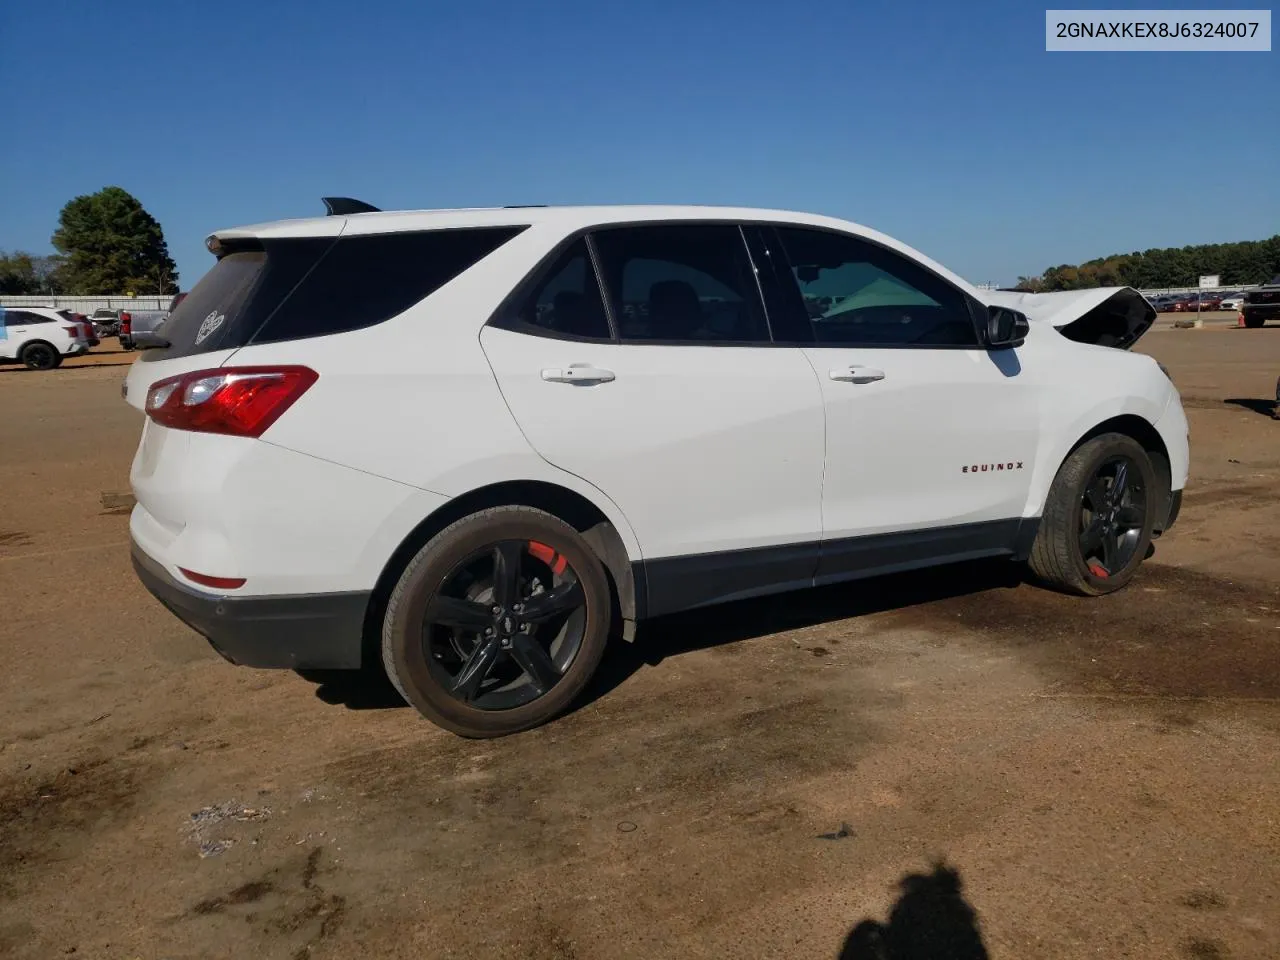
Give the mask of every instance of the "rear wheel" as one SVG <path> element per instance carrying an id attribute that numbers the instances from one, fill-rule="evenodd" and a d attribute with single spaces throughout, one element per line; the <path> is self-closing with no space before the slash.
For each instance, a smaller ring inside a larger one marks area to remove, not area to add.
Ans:
<path id="1" fill-rule="evenodd" d="M 1248 328 L 1261 328 L 1264 324 L 1266 318 L 1259 316 L 1252 316 L 1245 314 L 1243 318 L 1244 326 Z"/>
<path id="2" fill-rule="evenodd" d="M 411 561 L 393 590 L 384 619 L 382 653 L 387 674 L 404 698 L 430 720 L 465 737 L 495 737 L 538 726 L 566 709 L 594 675 L 607 643 L 611 610 L 608 582 L 600 560 L 572 527 L 540 509 L 513 506 L 489 509 L 460 520 L 434 537 Z"/>
<path id="3" fill-rule="evenodd" d="M 1132 438 L 1119 434 L 1104 434 L 1080 446 L 1062 465 L 1051 487 L 1029 561 L 1033 573 L 1047 585 L 1075 594 L 1095 596 L 1113 592 L 1127 585 L 1144 559 L 1150 544 L 1160 493 L 1157 475 L 1145 450 Z"/>
<path id="4" fill-rule="evenodd" d="M 27 344 L 22 350 L 19 358 L 29 370 L 48 370 L 53 369 L 60 365 L 61 357 L 57 350 L 50 344 L 42 342 L 33 342 Z"/>

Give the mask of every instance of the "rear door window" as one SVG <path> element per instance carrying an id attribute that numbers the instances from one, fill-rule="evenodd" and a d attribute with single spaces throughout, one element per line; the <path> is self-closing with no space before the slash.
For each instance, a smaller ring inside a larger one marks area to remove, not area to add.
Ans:
<path id="1" fill-rule="evenodd" d="M 373 326 L 403 312 L 481 260 L 525 228 L 513 227 L 459 229 L 346 237 L 270 240 L 224 255 L 179 304 L 158 332 L 170 346 L 142 352 L 142 361 L 154 361 L 248 345 L 320 336 Z"/>
<path id="2" fill-rule="evenodd" d="M 648 225 L 602 229 L 592 235 L 622 341 L 717 344 L 755 344 L 771 342 L 755 276 L 740 229 L 736 225 L 696 224 Z"/>
<path id="3" fill-rule="evenodd" d="M 578 238 L 541 272 L 536 275 L 532 285 L 514 308 L 507 311 L 494 321 L 494 325 L 515 331 L 559 338 L 609 340 L 611 333 L 594 267 L 584 238 Z"/>

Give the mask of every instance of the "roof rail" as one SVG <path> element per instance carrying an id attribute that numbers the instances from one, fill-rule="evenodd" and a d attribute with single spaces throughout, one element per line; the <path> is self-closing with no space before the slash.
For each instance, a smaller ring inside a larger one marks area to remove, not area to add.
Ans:
<path id="1" fill-rule="evenodd" d="M 544 208 L 548 206 L 547 204 L 516 204 L 512 205 L 504 205 L 503 209 L 514 209 L 537 208 Z"/>
<path id="2" fill-rule="evenodd" d="M 382 212 L 377 208 L 359 200 L 343 197 L 323 197 L 322 201 L 326 207 L 327 215 L 332 216 L 339 216 L 360 213 Z"/>

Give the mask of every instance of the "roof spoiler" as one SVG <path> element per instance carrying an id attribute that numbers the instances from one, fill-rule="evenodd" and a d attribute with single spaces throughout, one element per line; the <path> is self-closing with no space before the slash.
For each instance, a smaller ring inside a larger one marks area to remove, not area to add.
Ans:
<path id="1" fill-rule="evenodd" d="M 351 214 L 381 212 L 378 208 L 356 199 L 343 197 L 323 197 L 322 201 L 326 207 L 327 215 L 332 216 L 342 216 Z"/>

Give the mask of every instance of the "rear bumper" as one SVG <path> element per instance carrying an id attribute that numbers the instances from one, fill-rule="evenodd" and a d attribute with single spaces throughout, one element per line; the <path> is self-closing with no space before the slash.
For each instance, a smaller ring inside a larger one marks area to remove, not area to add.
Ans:
<path id="1" fill-rule="evenodd" d="M 204 593 L 179 582 L 134 542 L 130 548 L 135 572 L 148 591 L 182 621 L 206 638 L 218 653 L 234 664 L 259 668 L 304 669 L 359 669 L 362 661 L 362 633 L 370 592 L 238 597 Z"/>

